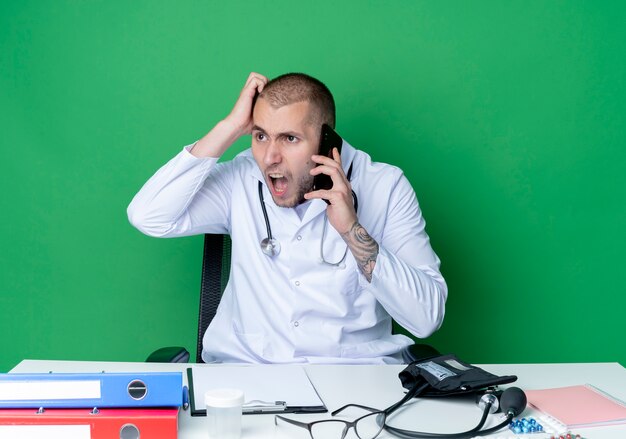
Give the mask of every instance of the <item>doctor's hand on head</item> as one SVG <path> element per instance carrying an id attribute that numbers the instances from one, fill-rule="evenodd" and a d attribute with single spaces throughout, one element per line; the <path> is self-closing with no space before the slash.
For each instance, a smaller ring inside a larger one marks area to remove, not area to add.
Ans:
<path id="1" fill-rule="evenodd" d="M 237 130 L 239 137 L 250 134 L 253 124 L 252 119 L 252 115 L 255 97 L 261 93 L 268 81 L 268 78 L 258 73 L 252 72 L 249 76 L 243 89 L 230 114 L 225 119 L 233 128 Z"/>
<path id="2" fill-rule="evenodd" d="M 249 76 L 232 110 L 228 116 L 217 124 L 215 127 L 194 145 L 190 152 L 197 157 L 219 157 L 240 137 L 251 133 L 252 123 L 252 113 L 255 97 L 263 90 L 269 79 L 260 74 L 252 72 Z"/>
<path id="3" fill-rule="evenodd" d="M 351 186 L 344 172 L 342 167 L 340 154 L 336 148 L 333 148 L 333 159 L 322 155 L 313 155 L 311 160 L 319 165 L 310 170 L 310 174 L 313 176 L 323 173 L 331 177 L 333 184 L 332 188 L 328 190 L 317 190 L 304 194 L 305 199 L 316 199 L 316 198 L 328 200 L 327 214 L 330 224 L 342 235 L 347 234 L 358 221 L 353 199 L 352 194 Z"/>

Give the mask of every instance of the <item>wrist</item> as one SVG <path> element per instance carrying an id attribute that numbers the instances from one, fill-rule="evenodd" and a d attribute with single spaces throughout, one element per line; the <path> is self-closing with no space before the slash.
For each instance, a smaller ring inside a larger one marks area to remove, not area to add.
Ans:
<path id="1" fill-rule="evenodd" d="M 247 126 L 243 126 L 238 123 L 229 115 L 218 123 L 218 126 L 234 140 L 231 141 L 235 141 L 244 135 L 249 134 L 246 131 Z"/>
<path id="2" fill-rule="evenodd" d="M 212 130 L 199 140 L 190 152 L 197 157 L 208 157 L 219 158 L 239 137 L 237 131 L 228 123 L 223 121 L 219 121 Z"/>

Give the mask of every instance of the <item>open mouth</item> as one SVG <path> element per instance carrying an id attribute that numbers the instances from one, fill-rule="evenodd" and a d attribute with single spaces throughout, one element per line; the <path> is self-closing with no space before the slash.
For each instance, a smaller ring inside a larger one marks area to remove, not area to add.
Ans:
<path id="1" fill-rule="evenodd" d="M 268 173 L 271 188 L 274 195 L 281 196 L 286 192 L 287 188 L 287 178 L 282 175 L 283 174 L 277 173 Z"/>

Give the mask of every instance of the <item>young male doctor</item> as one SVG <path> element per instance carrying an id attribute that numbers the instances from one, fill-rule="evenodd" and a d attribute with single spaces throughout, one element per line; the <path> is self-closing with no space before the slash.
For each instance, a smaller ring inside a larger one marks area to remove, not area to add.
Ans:
<path id="1" fill-rule="evenodd" d="M 230 234 L 232 239 L 232 264 L 228 283 L 216 315 L 204 336 L 202 357 L 205 362 L 289 363 L 302 362 L 363 363 L 400 363 L 411 338 L 391 333 L 392 319 L 421 339 L 438 329 L 444 317 L 447 288 L 439 269 L 440 261 L 432 249 L 414 190 L 399 168 L 372 161 L 368 155 L 344 141 L 340 155 L 334 148 L 333 158 L 318 155 L 322 123 L 335 127 L 335 103 L 326 85 L 305 74 L 285 74 L 270 81 L 262 75 L 251 72 L 231 113 L 199 141 L 183 149 L 148 181 L 128 206 L 129 221 L 144 234 L 157 237 L 173 237 L 209 233 Z M 252 146 L 230 161 L 217 163 L 221 155 L 241 136 L 252 134 Z M 322 173 L 331 177 L 334 186 L 329 190 L 313 190 L 313 176 Z M 275 242 L 267 246 L 268 228 Z"/>

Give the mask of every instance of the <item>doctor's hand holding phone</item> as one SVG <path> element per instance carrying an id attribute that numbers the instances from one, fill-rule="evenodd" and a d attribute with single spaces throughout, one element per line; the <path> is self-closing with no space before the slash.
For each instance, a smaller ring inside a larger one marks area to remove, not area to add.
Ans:
<path id="1" fill-rule="evenodd" d="M 318 165 L 309 172 L 314 176 L 313 190 L 303 196 L 307 199 L 321 198 L 328 204 L 327 213 L 328 219 L 331 224 L 340 234 L 347 233 L 357 221 L 357 216 L 356 212 L 358 205 L 356 194 L 352 190 L 350 182 L 352 168 L 348 172 L 347 176 L 343 169 L 341 159 L 342 138 L 327 124 L 323 124 L 321 128 L 319 154 L 312 156 L 312 160 Z"/>
<path id="2" fill-rule="evenodd" d="M 333 160 L 333 149 L 336 148 L 340 156 L 343 140 L 328 124 L 323 124 L 322 127 L 320 137 L 319 155 L 328 157 Z M 325 173 L 322 173 L 315 175 L 313 190 L 329 190 L 333 187 L 333 183 L 331 177 Z M 324 199 L 329 204 L 330 204 L 328 200 Z"/>

